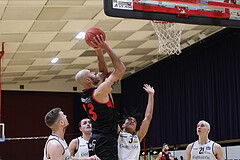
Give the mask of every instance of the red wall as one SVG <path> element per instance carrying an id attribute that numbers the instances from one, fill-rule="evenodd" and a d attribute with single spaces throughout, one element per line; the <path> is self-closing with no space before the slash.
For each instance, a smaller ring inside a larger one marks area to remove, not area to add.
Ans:
<path id="1" fill-rule="evenodd" d="M 73 137 L 73 120 L 73 101 L 74 93 L 66 93 L 44 92 L 28 92 L 20 91 L 22 92 L 12 91 L 2 91 L 2 122 L 5 123 L 5 134 L 6 138 L 29 137 L 47 136 L 52 133 L 49 128 L 47 128 L 44 122 L 44 117 L 46 113 L 50 110 L 55 107 L 60 107 L 67 116 L 69 121 L 70 125 L 67 130 L 66 135 L 66 140 L 68 144 Z M 43 156 L 43 150 L 46 139 L 41 140 L 19 140 L 0 142 L 0 155 L 3 160 L 42 160 Z"/>
<path id="2" fill-rule="evenodd" d="M 74 119 L 81 119 L 80 114 L 75 114 L 75 118 L 73 113 L 74 109 L 74 96 L 77 93 L 67 93 L 45 92 L 39 92 L 17 91 L 2 91 L 2 122 L 5 123 L 5 134 L 6 138 L 32 137 L 47 136 L 51 135 L 51 130 L 45 125 L 44 121 L 44 117 L 46 113 L 50 110 L 55 107 L 60 107 L 67 116 L 68 120 L 70 124 L 65 135 L 65 138 L 68 144 L 73 139 L 74 135 L 79 134 L 79 130 L 77 133 L 74 133 Z M 47 139 L 39 139 L 37 140 L 16 140 L 10 141 L 0 142 L 0 157 L 4 160 L 43 160 L 43 150 L 46 140 Z M 120 104 L 120 94 L 115 94 L 113 95 L 115 106 L 119 108 Z"/>

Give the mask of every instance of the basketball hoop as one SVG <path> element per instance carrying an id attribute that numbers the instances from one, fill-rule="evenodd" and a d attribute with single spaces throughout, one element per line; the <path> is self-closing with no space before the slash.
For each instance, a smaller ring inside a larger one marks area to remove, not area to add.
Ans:
<path id="1" fill-rule="evenodd" d="M 151 21 L 153 27 L 158 37 L 159 43 L 159 47 L 158 52 L 161 54 L 167 54 L 171 55 L 175 54 L 179 55 L 181 52 L 180 44 L 180 40 L 183 29 L 183 25 L 178 23 L 167 22 L 161 21 L 157 21 L 153 20 L 155 21 Z"/>

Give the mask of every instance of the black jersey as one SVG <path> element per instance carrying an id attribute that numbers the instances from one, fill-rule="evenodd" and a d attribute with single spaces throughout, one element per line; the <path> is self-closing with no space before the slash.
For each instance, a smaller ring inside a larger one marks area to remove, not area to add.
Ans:
<path id="1" fill-rule="evenodd" d="M 171 157 L 171 153 L 169 151 L 167 155 L 165 152 L 162 152 L 162 155 L 161 160 L 170 160 L 169 156 L 170 157 Z"/>
<path id="2" fill-rule="evenodd" d="M 101 103 L 96 101 L 93 96 L 96 88 L 91 88 L 89 89 L 83 90 L 83 92 L 81 96 L 81 101 L 83 104 L 83 106 L 88 115 L 89 119 L 90 118 L 92 125 L 92 133 L 99 134 L 103 133 L 104 134 L 116 135 L 117 133 L 117 113 L 115 108 L 109 96 L 109 101 L 106 103 Z"/>

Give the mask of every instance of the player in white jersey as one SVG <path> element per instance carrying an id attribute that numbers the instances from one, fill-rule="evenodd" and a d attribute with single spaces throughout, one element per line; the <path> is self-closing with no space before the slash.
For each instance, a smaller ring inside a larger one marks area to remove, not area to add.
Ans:
<path id="1" fill-rule="evenodd" d="M 85 157 L 89 157 L 88 144 L 88 142 L 92 134 L 91 129 L 92 131 L 92 126 L 90 120 L 91 119 L 85 118 L 79 122 L 79 131 L 82 132 L 82 136 L 79 137 L 72 140 L 69 145 L 69 149 L 71 153 L 72 156 L 78 157 L 80 158 Z"/>
<path id="2" fill-rule="evenodd" d="M 79 158 L 73 157 L 71 157 L 70 150 L 69 152 L 68 146 L 64 138 L 65 133 L 66 129 L 69 124 L 67 118 L 67 117 L 61 110 L 61 108 L 55 108 L 51 110 L 45 115 L 44 121 L 45 119 L 45 124 L 52 130 L 52 134 L 49 137 L 45 145 L 44 151 L 44 155 L 43 160 L 80 160 Z M 82 159 L 81 160 L 100 160 L 98 157 L 94 156 L 95 157 L 90 157 Z"/>
<path id="3" fill-rule="evenodd" d="M 54 156 L 49 157 L 51 156 L 48 154 L 46 148 L 47 150 L 48 143 L 52 141 L 53 140 L 57 141 L 62 147 L 63 151 L 63 153 L 61 157 L 65 160 L 66 158 L 66 160 L 71 159 L 71 155 L 69 149 L 68 151 L 68 146 L 65 140 L 63 140 L 57 136 L 55 135 L 50 135 L 45 145 L 44 152 L 44 159 L 42 160 L 48 160 L 53 159 Z"/>
<path id="4" fill-rule="evenodd" d="M 210 124 L 207 122 L 203 120 L 201 120 L 197 125 L 196 131 L 197 129 L 197 135 L 199 136 L 199 140 L 196 141 L 188 145 L 186 151 L 186 160 L 217 160 L 215 159 L 221 160 L 225 160 L 222 149 L 222 147 L 218 144 L 208 139 L 208 135 L 210 131 Z"/>
<path id="5" fill-rule="evenodd" d="M 149 94 L 148 99 L 148 104 L 145 113 L 145 117 L 141 124 L 141 125 L 138 131 L 136 131 L 137 122 L 135 118 L 133 117 L 129 117 L 127 118 L 122 126 L 123 130 L 119 132 L 118 141 L 118 159 L 121 160 L 137 160 L 139 159 L 140 151 L 140 143 L 146 134 L 149 127 L 149 125 L 151 121 L 153 112 L 154 100 L 154 89 L 150 85 L 144 84 L 144 85 L 143 89 Z"/>

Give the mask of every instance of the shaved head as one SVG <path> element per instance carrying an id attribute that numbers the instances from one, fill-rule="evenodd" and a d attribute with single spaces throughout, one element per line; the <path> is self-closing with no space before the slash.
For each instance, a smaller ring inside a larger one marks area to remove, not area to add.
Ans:
<path id="1" fill-rule="evenodd" d="M 210 129 L 210 125 L 207 121 L 203 120 L 202 120 L 198 122 L 200 123 L 204 123 L 207 128 Z"/>
<path id="2" fill-rule="evenodd" d="M 89 76 L 89 70 L 82 70 L 80 71 L 76 74 L 75 79 L 77 82 L 83 86 L 84 86 L 85 82 L 85 78 L 88 78 Z"/>

